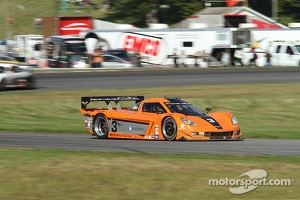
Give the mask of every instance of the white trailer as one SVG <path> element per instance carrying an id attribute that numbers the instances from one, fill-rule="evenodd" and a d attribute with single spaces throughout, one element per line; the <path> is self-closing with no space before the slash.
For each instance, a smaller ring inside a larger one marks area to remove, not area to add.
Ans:
<path id="1" fill-rule="evenodd" d="M 80 36 L 84 37 L 89 33 L 94 32 L 98 37 L 98 44 L 95 46 L 101 46 L 105 49 L 115 49 L 120 48 L 125 49 L 131 52 L 138 50 L 142 56 L 142 62 L 160 65 L 172 65 L 174 61 L 170 58 L 175 48 L 178 55 L 183 51 L 187 55 L 186 64 L 191 65 L 195 64 L 195 52 L 205 52 L 220 60 L 222 51 L 227 51 L 230 55 L 232 64 L 235 64 L 234 59 L 234 52 L 238 49 L 243 51 L 243 64 L 248 65 L 253 55 L 250 51 L 251 47 L 254 47 L 258 57 L 256 62 L 257 66 L 265 66 L 266 60 L 265 54 L 268 50 L 272 55 L 271 64 L 275 66 L 300 66 L 300 60 L 299 44 L 300 38 L 300 29 L 259 29 L 225 28 L 206 28 L 196 29 L 181 28 L 177 29 L 145 29 L 103 30 L 85 30 L 80 33 Z M 292 54 L 287 55 L 287 51 L 277 49 L 279 40 L 286 45 L 290 45 L 293 50 Z"/>
<path id="2" fill-rule="evenodd" d="M 204 52 L 208 54 L 211 54 L 216 57 L 221 56 L 221 52 L 229 49 L 231 55 L 233 55 L 235 49 L 244 47 L 250 43 L 250 33 L 248 29 L 226 28 L 216 28 L 194 29 L 137 29 L 115 30 L 83 30 L 80 34 L 80 36 L 84 37 L 89 33 L 95 33 L 98 37 L 98 44 L 95 46 L 102 46 L 103 49 L 116 49 L 121 48 L 131 52 L 138 50 L 142 57 L 141 62 L 159 65 L 172 65 L 174 61 L 170 58 L 176 48 L 178 56 L 182 51 L 187 55 L 186 64 L 191 65 L 195 64 L 195 53 Z"/>

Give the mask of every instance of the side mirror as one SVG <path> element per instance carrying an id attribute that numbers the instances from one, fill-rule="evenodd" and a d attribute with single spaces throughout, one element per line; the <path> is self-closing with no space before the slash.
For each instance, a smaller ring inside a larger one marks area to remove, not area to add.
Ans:
<path id="1" fill-rule="evenodd" d="M 211 111 L 213 109 L 211 108 L 206 108 L 206 111 L 207 113 Z"/>

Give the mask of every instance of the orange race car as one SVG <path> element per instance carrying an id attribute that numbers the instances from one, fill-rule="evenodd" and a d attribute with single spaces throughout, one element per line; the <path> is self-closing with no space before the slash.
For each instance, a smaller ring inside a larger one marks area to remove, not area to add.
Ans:
<path id="1" fill-rule="evenodd" d="M 107 138 L 130 139 L 163 140 L 241 140 L 241 131 L 235 116 L 228 112 L 219 112 L 209 113 L 212 108 L 206 108 L 206 113 L 203 112 L 189 102 L 183 100 L 178 97 L 172 98 L 167 97 L 163 98 L 154 98 L 144 99 L 144 96 L 97 96 L 93 97 L 81 97 L 81 108 L 80 112 L 84 114 L 84 124 L 89 133 L 103 139 Z M 87 108 L 88 103 L 98 101 L 105 102 L 105 108 Z M 125 101 L 134 101 L 133 105 L 129 107 L 121 107 L 120 103 Z M 111 104 L 115 104 L 114 108 Z"/>

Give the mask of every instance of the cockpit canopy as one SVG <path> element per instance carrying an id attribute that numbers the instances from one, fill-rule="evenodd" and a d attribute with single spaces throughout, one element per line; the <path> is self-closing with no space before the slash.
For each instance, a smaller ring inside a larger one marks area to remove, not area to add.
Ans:
<path id="1" fill-rule="evenodd" d="M 144 102 L 143 105 L 142 111 L 144 112 L 157 113 L 164 113 L 168 112 L 175 113 L 180 113 L 185 115 L 194 116 L 204 115 L 205 113 L 190 103 L 180 99 L 181 98 L 165 98 L 169 101 L 168 102 L 164 102 L 165 106 L 169 109 L 167 111 L 164 106 L 160 103 L 162 102 Z M 140 102 L 136 104 L 126 109 L 136 111 L 138 110 L 140 106 Z"/>

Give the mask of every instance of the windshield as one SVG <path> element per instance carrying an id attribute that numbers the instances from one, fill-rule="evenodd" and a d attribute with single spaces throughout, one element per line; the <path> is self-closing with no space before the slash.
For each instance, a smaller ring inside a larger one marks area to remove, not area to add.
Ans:
<path id="1" fill-rule="evenodd" d="M 66 47 L 66 51 L 71 52 L 75 54 L 77 54 L 81 55 L 85 54 L 86 50 L 86 47 L 84 43 L 73 43 L 71 44 L 67 44 Z"/>
<path id="2" fill-rule="evenodd" d="M 167 102 L 169 103 L 165 103 L 168 108 L 169 108 L 172 113 L 181 113 L 185 115 L 194 116 L 202 115 L 206 114 L 199 109 L 193 105 L 189 103 L 185 102 L 171 103 Z"/>
<path id="3" fill-rule="evenodd" d="M 104 53 L 106 54 L 113 55 L 117 57 L 119 57 L 123 59 L 128 61 L 129 59 L 130 61 L 131 56 L 132 55 L 128 52 L 124 50 L 108 50 Z"/>
<path id="4" fill-rule="evenodd" d="M 296 48 L 298 52 L 296 53 L 300 53 L 300 45 L 295 45 Z"/>

